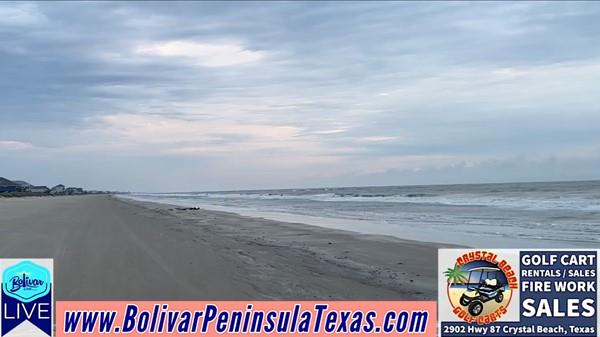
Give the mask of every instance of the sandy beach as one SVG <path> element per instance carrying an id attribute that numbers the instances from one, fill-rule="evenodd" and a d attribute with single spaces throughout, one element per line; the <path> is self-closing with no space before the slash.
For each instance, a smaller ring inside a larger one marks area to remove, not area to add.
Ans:
<path id="1" fill-rule="evenodd" d="M 7 199 L 0 200 L 0 256 L 4 258 L 55 258 L 55 290 L 57 300 L 185 300 L 256 299 L 435 299 L 437 248 L 435 244 L 403 240 L 382 236 L 370 236 L 300 224 L 286 223 L 256 218 L 244 217 L 231 213 L 193 209 L 179 209 L 168 205 L 125 200 L 106 195 Z"/>

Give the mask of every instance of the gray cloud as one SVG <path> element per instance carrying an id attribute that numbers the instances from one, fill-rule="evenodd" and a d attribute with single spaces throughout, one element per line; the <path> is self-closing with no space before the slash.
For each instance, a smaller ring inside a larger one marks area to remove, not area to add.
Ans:
<path id="1" fill-rule="evenodd" d="M 120 168 L 129 189 L 152 189 L 143 179 L 168 168 L 176 182 L 163 188 L 213 189 L 318 184 L 389 183 L 398 183 L 391 172 L 420 181 L 470 182 L 470 178 L 455 169 L 465 162 L 496 163 L 481 166 L 481 180 L 543 179 L 544 173 L 522 174 L 494 161 L 518 162 L 521 155 L 538 163 L 554 157 L 560 167 L 572 167 L 571 160 L 582 164 L 575 170 L 557 170 L 552 179 L 590 178 L 598 157 L 600 114 L 596 90 L 600 75 L 600 45 L 595 40 L 599 33 L 600 5 L 590 2 L 560 3 L 393 3 L 195 3 L 191 2 L 115 3 L 38 3 L 0 3 L 0 39 L 0 71 L 1 125 L 11 125 L 0 132 L 0 156 L 12 159 L 3 176 L 26 174 L 40 180 L 72 179 L 86 187 L 118 188 L 113 176 Z M 104 158 L 98 165 L 114 171 L 93 170 L 94 178 L 80 174 L 95 156 Z M 32 165 L 55 167 L 42 173 L 24 168 Z M 58 156 L 66 159 L 59 162 L 49 162 Z"/>

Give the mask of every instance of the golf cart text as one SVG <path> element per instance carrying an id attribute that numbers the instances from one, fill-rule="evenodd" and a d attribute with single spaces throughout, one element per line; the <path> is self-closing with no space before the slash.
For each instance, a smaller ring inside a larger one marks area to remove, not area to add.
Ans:
<path id="1" fill-rule="evenodd" d="M 522 256 L 521 263 L 526 266 L 531 266 L 529 265 L 538 266 L 553 266 L 558 262 L 564 266 L 590 266 L 595 264 L 596 255 L 592 254 L 580 255 L 562 255 L 560 260 L 557 255 L 532 255 L 526 254 Z"/>

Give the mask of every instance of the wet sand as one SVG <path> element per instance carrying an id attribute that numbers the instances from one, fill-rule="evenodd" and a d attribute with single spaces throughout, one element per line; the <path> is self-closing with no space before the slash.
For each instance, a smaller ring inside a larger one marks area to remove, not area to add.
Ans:
<path id="1" fill-rule="evenodd" d="M 436 285 L 437 245 L 382 236 L 372 236 L 306 225 L 280 222 L 222 212 L 191 209 L 178 209 L 174 206 L 117 199 L 107 195 L 86 196 L 0 199 L 0 257 L 54 258 L 56 300 L 191 300 L 258 299 L 435 299 Z"/>

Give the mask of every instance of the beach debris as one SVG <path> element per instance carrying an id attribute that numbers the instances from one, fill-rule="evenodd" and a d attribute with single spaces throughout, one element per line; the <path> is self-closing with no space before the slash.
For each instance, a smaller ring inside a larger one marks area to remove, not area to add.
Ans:
<path id="1" fill-rule="evenodd" d="M 427 197 L 434 196 L 436 196 L 432 194 L 420 193 L 412 193 L 404 195 L 409 198 Z"/>
<path id="2" fill-rule="evenodd" d="M 389 195 L 383 194 L 367 194 L 349 193 L 336 193 L 335 195 L 338 197 L 361 197 L 365 198 L 382 197 L 386 197 Z"/>
<path id="3" fill-rule="evenodd" d="M 175 210 L 181 211 L 196 210 L 200 210 L 200 208 L 198 207 L 188 207 L 184 208 L 175 208 Z"/>

